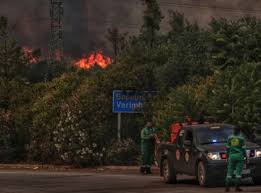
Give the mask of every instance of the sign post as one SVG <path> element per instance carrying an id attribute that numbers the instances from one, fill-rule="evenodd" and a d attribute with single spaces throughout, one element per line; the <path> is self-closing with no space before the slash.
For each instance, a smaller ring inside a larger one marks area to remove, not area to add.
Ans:
<path id="1" fill-rule="evenodd" d="M 119 111 L 118 116 L 118 131 L 117 129 L 118 134 L 117 132 L 118 141 L 121 141 L 121 114 Z"/>
<path id="2" fill-rule="evenodd" d="M 113 93 L 113 105 L 112 110 L 113 112 L 118 114 L 117 117 L 118 122 L 117 125 L 117 135 L 119 142 L 121 139 L 121 126 L 122 128 L 121 121 L 121 114 L 124 113 L 143 113 L 146 100 L 148 98 L 155 95 L 156 92 L 152 91 L 151 92 L 145 91 L 141 91 L 123 90 L 114 90 Z"/>

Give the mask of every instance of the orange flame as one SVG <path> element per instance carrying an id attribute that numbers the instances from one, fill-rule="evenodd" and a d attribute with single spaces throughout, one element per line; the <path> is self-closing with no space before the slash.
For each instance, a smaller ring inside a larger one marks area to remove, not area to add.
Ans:
<path id="1" fill-rule="evenodd" d="M 111 58 L 103 55 L 102 52 L 96 52 L 98 53 L 94 53 L 90 54 L 88 58 L 85 57 L 78 60 L 74 63 L 74 65 L 80 68 L 85 69 L 89 69 L 95 65 L 97 65 L 104 69 L 112 63 L 112 62 Z"/>
<path id="2" fill-rule="evenodd" d="M 24 55 L 29 61 L 30 64 L 35 64 L 39 62 L 39 59 L 33 56 L 33 50 L 27 47 L 23 47 L 22 50 L 23 48 Z"/>

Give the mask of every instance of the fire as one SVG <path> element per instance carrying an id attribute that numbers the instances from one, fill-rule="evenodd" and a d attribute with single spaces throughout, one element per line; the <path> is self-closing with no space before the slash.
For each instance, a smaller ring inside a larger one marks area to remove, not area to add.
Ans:
<path id="1" fill-rule="evenodd" d="M 27 47 L 23 47 L 22 50 L 23 48 L 24 55 L 29 61 L 30 64 L 34 64 L 39 62 L 39 59 L 33 56 L 33 50 Z"/>
<path id="2" fill-rule="evenodd" d="M 103 55 L 102 52 L 97 52 L 89 55 L 89 57 L 85 57 L 78 60 L 74 63 L 74 65 L 80 68 L 85 69 L 89 69 L 95 65 L 97 65 L 104 69 L 112 63 L 112 62 L 111 58 Z"/>

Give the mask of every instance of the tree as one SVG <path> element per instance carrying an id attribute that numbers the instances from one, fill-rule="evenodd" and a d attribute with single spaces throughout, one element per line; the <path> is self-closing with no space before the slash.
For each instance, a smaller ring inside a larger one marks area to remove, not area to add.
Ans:
<path id="1" fill-rule="evenodd" d="M 146 8 L 144 12 L 143 19 L 144 22 L 141 30 L 142 34 L 141 34 L 144 39 L 148 44 L 150 47 L 151 48 L 154 46 L 156 38 L 157 33 L 160 29 L 160 24 L 163 17 L 161 13 L 159 5 L 157 1 L 158 0 L 141 0 L 145 3 L 146 7 Z"/>
<path id="2" fill-rule="evenodd" d="M 6 111 L 7 111 L 10 105 L 11 90 L 12 86 L 11 81 L 24 78 L 25 67 L 25 63 L 24 56 L 22 50 L 17 44 L 15 40 L 11 37 L 7 18 L 3 17 L 0 17 L 0 83 L 0 108 L 2 108 Z"/>
<path id="3" fill-rule="evenodd" d="M 158 69 L 158 73 L 156 75 L 163 90 L 169 89 L 185 83 L 193 79 L 193 77 L 198 76 L 205 77 L 211 73 L 211 69 L 208 63 L 208 39 L 209 34 L 205 31 L 199 28 L 197 24 L 191 24 L 185 19 L 183 15 L 175 12 L 171 12 L 170 15 L 171 16 L 170 23 L 171 29 L 167 36 L 168 40 L 167 43 L 170 51 L 168 57 L 167 62 L 163 64 L 161 68 Z"/>
<path id="4" fill-rule="evenodd" d="M 211 30 L 210 42 L 211 60 L 218 68 L 224 69 L 231 66 L 233 67 L 238 66 L 244 63 L 253 62 L 259 62 L 261 57 L 261 34 L 260 36 L 261 28 L 261 21 L 253 17 L 244 17 L 235 21 L 231 21 L 224 19 L 213 19 L 210 24 Z"/>
<path id="5" fill-rule="evenodd" d="M 193 118 L 193 120 L 198 120 L 204 114 L 205 116 L 209 115 L 207 109 L 209 101 L 209 94 L 212 87 L 213 81 L 213 77 L 208 77 L 206 78 L 198 78 L 191 81 L 187 84 L 180 86 L 175 87 L 177 88 L 172 88 L 168 94 L 164 97 L 159 98 L 159 100 L 154 103 L 154 120 L 159 128 L 160 127 L 167 129 L 173 121 L 183 122 L 185 116 L 189 116 Z"/>
<path id="6" fill-rule="evenodd" d="M 181 34 L 182 34 L 187 26 L 190 25 L 188 21 L 185 19 L 184 15 L 178 12 L 174 11 L 170 11 L 169 13 L 170 19 L 169 23 L 171 28 L 168 35 L 170 39 L 174 40 Z"/>
<path id="7" fill-rule="evenodd" d="M 124 47 L 126 42 L 125 41 L 125 40 L 127 33 L 122 34 L 120 33 L 118 28 L 114 27 L 113 28 L 109 28 L 108 31 L 108 35 L 106 36 L 109 41 L 111 44 L 113 48 L 114 56 L 114 61 L 116 64 L 118 56 L 120 53 L 120 52 Z"/>
<path id="8" fill-rule="evenodd" d="M 209 101 L 208 111 L 213 115 L 217 117 L 219 121 L 231 123 L 241 124 L 247 133 L 249 134 L 250 130 L 252 127 L 261 123 L 260 115 L 261 115 L 260 101 L 261 95 L 261 84 L 260 63 L 246 63 L 237 68 L 229 68 L 222 72 L 216 73 L 214 77 L 214 82 L 211 95 L 209 95 Z"/>

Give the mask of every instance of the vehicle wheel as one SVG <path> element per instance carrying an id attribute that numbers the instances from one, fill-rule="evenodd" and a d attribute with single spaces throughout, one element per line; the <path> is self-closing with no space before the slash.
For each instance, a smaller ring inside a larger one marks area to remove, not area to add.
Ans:
<path id="1" fill-rule="evenodd" d="M 206 167 L 205 166 L 203 162 L 201 160 L 198 164 L 197 169 L 197 178 L 200 185 L 201 186 L 203 186 L 208 187 L 213 186 L 213 179 L 211 179 L 211 176 L 207 175 Z"/>
<path id="2" fill-rule="evenodd" d="M 177 182 L 176 173 L 172 165 L 168 159 L 164 159 L 162 165 L 162 170 L 163 178 L 164 182 L 168 184 L 172 184 Z"/>
<path id="3" fill-rule="evenodd" d="M 253 183 L 256 185 L 261 185 L 261 177 L 253 177 Z"/>

